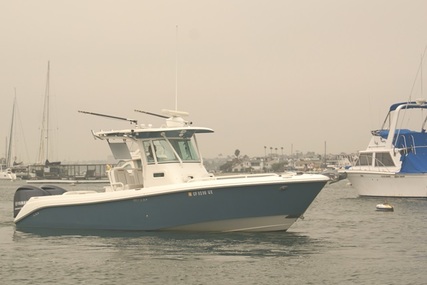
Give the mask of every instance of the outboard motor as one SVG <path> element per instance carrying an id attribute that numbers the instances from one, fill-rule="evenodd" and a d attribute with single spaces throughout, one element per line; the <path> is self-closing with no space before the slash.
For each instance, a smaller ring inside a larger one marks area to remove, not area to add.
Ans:
<path id="1" fill-rule="evenodd" d="M 53 185 L 45 185 L 38 187 L 31 185 L 25 185 L 19 187 L 16 191 L 14 197 L 14 217 L 16 217 L 22 208 L 31 197 L 43 196 L 56 195 L 61 195 L 68 191 L 60 187 Z"/>

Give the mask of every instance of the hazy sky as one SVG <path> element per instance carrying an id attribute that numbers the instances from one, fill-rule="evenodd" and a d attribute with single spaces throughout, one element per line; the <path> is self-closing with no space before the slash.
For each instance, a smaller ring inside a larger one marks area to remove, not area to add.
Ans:
<path id="1" fill-rule="evenodd" d="M 380 127 L 389 105 L 395 102 L 408 100 L 427 41 L 427 1 L 360 0 L 312 1 L 191 0 L 171 1 L 44 0 L 30 1 L 0 1 L 0 95 L 0 135 L 8 136 L 13 96 L 16 88 L 20 122 L 18 132 L 24 132 L 24 138 L 18 138 L 17 151 L 22 161 L 34 162 L 37 154 L 46 80 L 47 62 L 50 61 L 51 126 L 57 130 L 51 160 L 77 160 L 102 159 L 110 155 L 107 143 L 92 139 L 91 130 L 127 128 L 128 123 L 84 115 L 76 111 L 83 110 L 135 118 L 141 123 L 161 124 L 162 120 L 133 112 L 136 108 L 158 113 L 163 108 L 175 109 L 175 83 L 176 57 L 178 64 L 178 109 L 189 112 L 194 125 L 214 128 L 215 133 L 198 136 L 205 157 L 233 154 L 236 148 L 249 156 L 264 155 L 264 147 L 283 148 L 286 154 L 293 150 L 323 152 L 326 140 L 328 153 L 353 152 L 365 148 L 370 137 L 370 130 Z M 411 98 L 421 97 L 421 84 L 417 83 Z M 5 142 L 4 138 L 0 143 L 0 156 L 4 156 Z"/>

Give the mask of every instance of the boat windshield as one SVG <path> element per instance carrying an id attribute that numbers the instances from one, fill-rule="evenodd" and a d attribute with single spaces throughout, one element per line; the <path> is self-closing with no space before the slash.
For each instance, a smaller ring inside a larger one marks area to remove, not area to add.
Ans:
<path id="1" fill-rule="evenodd" d="M 180 162 L 176 155 L 177 154 L 182 161 L 189 162 L 199 162 L 200 160 L 197 152 L 191 140 L 187 138 L 180 138 L 178 139 L 169 139 L 169 141 L 165 139 L 159 139 L 148 141 L 143 141 L 147 161 L 150 165 L 156 162 L 161 163 Z"/>
<path id="2" fill-rule="evenodd" d="M 200 160 L 197 152 L 191 140 L 192 139 L 187 138 L 183 139 L 170 139 L 170 142 L 173 147 L 178 155 L 179 155 L 182 161 L 198 161 Z"/>
<path id="3" fill-rule="evenodd" d="M 173 150 L 168 142 L 164 139 L 158 139 L 156 140 L 152 140 L 151 142 L 151 146 L 149 141 L 145 142 L 144 141 L 144 145 L 148 145 L 150 147 L 146 147 L 147 160 L 150 164 L 155 162 L 154 157 L 158 163 L 162 163 L 179 162 L 178 158 L 175 155 Z"/>

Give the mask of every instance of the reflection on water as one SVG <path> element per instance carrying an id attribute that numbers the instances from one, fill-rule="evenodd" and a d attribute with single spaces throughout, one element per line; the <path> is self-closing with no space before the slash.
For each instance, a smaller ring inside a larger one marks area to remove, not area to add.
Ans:
<path id="1" fill-rule="evenodd" d="M 96 242 L 98 246 L 104 244 L 106 247 L 125 250 L 137 248 L 139 253 L 146 253 L 157 252 L 153 258 L 170 258 L 171 256 L 200 255 L 248 256 L 254 257 L 257 256 L 276 256 L 297 255 L 315 253 L 318 249 L 319 241 L 312 239 L 306 235 L 289 232 L 261 233 L 192 233 L 170 232 L 134 232 L 112 231 L 101 231 L 37 230 L 32 232 L 15 231 L 13 235 L 13 241 L 19 243 L 34 243 L 36 240 L 38 245 L 51 242 L 57 243 L 66 242 L 70 245 L 76 244 Z"/>

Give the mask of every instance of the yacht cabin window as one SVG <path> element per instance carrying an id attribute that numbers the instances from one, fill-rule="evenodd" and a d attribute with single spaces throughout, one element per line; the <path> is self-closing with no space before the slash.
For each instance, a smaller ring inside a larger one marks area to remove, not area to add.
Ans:
<path id="1" fill-rule="evenodd" d="M 364 166 L 371 166 L 372 164 L 372 157 L 373 157 L 372 153 L 363 153 L 359 155 L 359 157 L 357 165 Z"/>
<path id="2" fill-rule="evenodd" d="M 375 166 L 379 166 L 379 167 L 383 166 L 384 167 L 395 166 L 392 158 L 389 152 L 385 152 L 383 153 L 376 153 L 375 156 Z"/>

